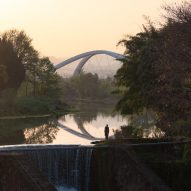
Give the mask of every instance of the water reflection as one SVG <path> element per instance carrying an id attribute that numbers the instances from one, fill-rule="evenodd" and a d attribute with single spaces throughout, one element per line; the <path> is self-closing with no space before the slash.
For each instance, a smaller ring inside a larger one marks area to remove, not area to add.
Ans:
<path id="1" fill-rule="evenodd" d="M 114 133 L 113 131 L 120 128 L 120 126 L 125 125 L 129 122 L 121 116 L 117 114 L 112 113 L 113 106 L 104 104 L 94 104 L 79 104 L 79 112 L 74 113 L 61 116 L 59 120 L 52 118 L 13 119 L 11 120 L 0 120 L 0 145 L 28 144 L 90 144 L 94 140 L 100 140 L 104 138 L 104 128 L 106 124 L 109 124 L 110 130 L 110 137 L 112 137 Z"/>
<path id="2" fill-rule="evenodd" d="M 123 138 L 126 137 L 159 137 L 164 136 L 164 132 L 157 128 L 151 119 L 155 118 L 149 116 L 147 111 L 146 115 L 123 118 L 120 114 L 112 113 L 113 105 L 101 104 L 90 103 L 88 104 L 79 104 L 78 106 L 80 112 L 76 112 L 74 113 L 61 116 L 59 119 L 49 118 L 16 119 L 12 120 L 0 120 L 0 145 L 21 144 L 83 144 L 87 145 L 96 140 L 100 140 L 104 139 L 104 128 L 107 123 L 110 128 L 110 132 L 109 136 L 112 138 L 115 130 L 121 130 L 121 126 L 127 126 L 128 123 L 137 128 L 122 128 L 124 134 L 118 133 L 118 136 Z"/>
<path id="3" fill-rule="evenodd" d="M 59 128 L 57 126 L 57 121 L 53 120 L 51 120 L 46 123 L 47 124 L 43 124 L 39 126 L 31 128 L 28 128 L 24 130 L 25 142 L 27 144 L 43 144 L 52 143 L 55 138 L 56 140 L 56 135 L 59 130 Z"/>
<path id="4" fill-rule="evenodd" d="M 0 145 L 9 145 L 20 144 L 24 144 L 25 142 L 25 138 L 24 133 L 23 133 L 25 129 L 29 129 L 34 127 L 39 126 L 46 123 L 50 119 L 46 118 L 43 118 L 39 119 L 35 118 L 31 119 L 30 118 L 28 119 L 12 119 L 0 120 Z"/>
<path id="5" fill-rule="evenodd" d="M 58 123 L 59 121 L 59 127 L 60 129 L 53 143 L 58 144 L 89 144 L 94 140 L 102 140 L 104 137 L 104 128 L 106 124 L 109 124 L 110 130 L 110 139 L 114 134 L 113 130 L 120 129 L 121 124 L 122 125 L 127 125 L 128 123 L 127 119 L 123 118 L 121 115 L 112 112 L 113 108 L 114 108 L 114 104 L 93 103 L 89 102 L 91 103 L 76 103 L 75 107 L 76 106 L 80 112 L 76 112 L 72 114 L 65 115 L 59 118 Z"/>
<path id="6" fill-rule="evenodd" d="M 61 128 L 58 134 L 57 140 L 54 141 L 54 143 L 73 144 L 89 144 L 93 140 L 102 140 L 104 137 L 104 128 L 106 124 L 109 124 L 110 130 L 110 138 L 114 135 L 114 131 L 121 128 L 119 127 L 121 126 L 128 123 L 127 119 L 126 119 L 121 116 L 117 114 L 113 116 L 104 115 L 104 113 L 98 113 L 97 116 L 90 120 L 88 113 L 82 112 L 84 113 L 78 113 L 74 114 L 66 115 L 63 117 L 59 118 L 59 123 Z M 67 139 L 68 140 L 64 139 L 67 137 L 68 138 L 69 136 L 69 140 Z"/>
<path id="7" fill-rule="evenodd" d="M 128 120 L 117 114 L 112 114 L 113 104 L 99 104 L 91 103 L 81 104 L 77 105 L 80 112 L 64 115 L 58 119 L 47 118 L 37 119 L 39 118 L 26 119 L 0 120 L 0 145 L 21 144 L 77 144 L 89 144 L 94 140 L 100 140 L 104 138 L 104 128 L 106 124 L 109 124 L 110 130 L 110 137 L 112 137 L 114 133 L 113 131 L 120 128 L 120 126 L 128 124 Z M 60 125 L 57 124 L 60 123 Z"/>

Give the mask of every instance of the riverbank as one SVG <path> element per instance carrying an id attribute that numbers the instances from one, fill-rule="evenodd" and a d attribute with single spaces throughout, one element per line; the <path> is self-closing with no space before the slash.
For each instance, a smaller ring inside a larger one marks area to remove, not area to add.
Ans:
<path id="1" fill-rule="evenodd" d="M 74 112 L 81 112 L 81 110 L 85 110 L 94 111 L 99 111 L 104 110 L 103 105 L 107 105 L 106 109 L 110 112 L 114 111 L 114 108 L 118 100 L 114 99 L 77 99 L 63 100 L 59 100 L 51 98 L 43 97 L 22 97 L 14 100 L 10 104 L 6 103 L 0 104 L 0 119 L 16 119 L 42 117 L 48 117 L 52 115 L 56 115 Z M 99 109 L 102 108 L 101 110 Z"/>
<path id="2" fill-rule="evenodd" d="M 19 118 L 13 119 L 13 116 L 12 119 L 4 119 L 0 120 L 0 145 L 7 145 L 28 144 L 47 143 L 51 143 L 55 134 L 57 133 L 56 120 L 52 117 L 40 117 L 34 118 L 36 117 L 26 118 Z"/>
<path id="3" fill-rule="evenodd" d="M 71 107 L 63 101 L 60 101 L 60 100 L 48 97 L 44 97 L 40 96 L 42 97 L 20 97 L 16 98 L 10 102 L 3 102 L 1 99 L 0 106 L 0 118 L 13 118 L 28 118 L 32 116 L 37 117 L 45 116 L 56 115 L 60 113 L 66 112 L 70 111 Z"/>
<path id="4" fill-rule="evenodd" d="M 19 119 L 34 118 L 42 118 L 49 117 L 52 115 L 50 114 L 46 114 L 44 115 L 24 115 L 12 116 L 8 116 L 0 117 L 0 120 L 15 119 Z"/>
<path id="5" fill-rule="evenodd" d="M 139 190 L 156 191 L 170 190 L 179 191 L 190 191 L 191 185 L 190 181 L 191 161 L 191 149 L 191 140 L 183 141 L 179 140 L 179 142 L 172 144 L 172 139 L 167 139 L 164 145 L 164 139 L 150 139 L 150 144 L 148 139 L 133 139 L 131 140 L 125 141 L 121 145 L 122 140 L 114 142 L 116 141 L 107 142 L 99 144 L 96 148 L 93 153 L 92 162 L 92 177 L 93 182 L 91 184 L 92 186 L 91 191 L 97 190 L 112 191 L 116 190 L 125 191 L 129 188 L 129 190 L 135 191 Z M 93 180 L 96 176 L 96 181 Z"/>
<path id="6" fill-rule="evenodd" d="M 47 143 L 60 144 L 83 144 L 89 145 L 92 140 L 98 140 L 96 139 L 84 139 L 81 135 L 85 135 L 83 137 L 96 137 L 101 140 L 104 138 L 104 130 L 105 124 L 109 123 L 111 130 L 110 135 L 112 136 L 113 132 L 112 129 L 119 129 L 121 125 L 127 124 L 127 120 L 120 115 L 112 112 L 113 106 L 112 104 L 94 103 L 85 103 L 79 102 L 81 103 L 73 103 L 75 107 L 71 106 L 67 111 L 61 110 L 57 110 L 56 112 L 44 114 L 38 114 L 31 115 L 27 114 L 23 115 L 2 116 L 3 120 L 0 120 L 0 145 L 29 144 L 43 144 Z M 68 128 L 63 128 L 58 125 L 58 119 L 61 124 Z"/>

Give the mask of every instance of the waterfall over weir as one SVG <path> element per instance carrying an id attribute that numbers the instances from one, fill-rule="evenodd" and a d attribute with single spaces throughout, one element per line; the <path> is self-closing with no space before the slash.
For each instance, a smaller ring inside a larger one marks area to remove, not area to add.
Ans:
<path id="1" fill-rule="evenodd" d="M 48 145 L 44 146 L 38 145 L 40 146 L 36 146 L 2 147 L 0 148 L 0 152 L 12 152 L 23 153 L 26 157 L 31 159 L 38 169 L 40 169 L 48 178 L 49 182 L 59 188 L 65 188 L 63 187 L 73 188 L 78 191 L 88 191 L 89 189 L 90 172 L 91 158 L 93 147 L 72 146 L 52 145 Z M 66 190 L 64 189 L 58 189 L 61 190 Z"/>

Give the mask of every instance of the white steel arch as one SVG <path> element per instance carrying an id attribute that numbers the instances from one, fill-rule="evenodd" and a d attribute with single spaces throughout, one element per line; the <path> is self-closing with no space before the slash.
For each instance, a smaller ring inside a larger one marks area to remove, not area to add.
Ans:
<path id="1" fill-rule="evenodd" d="M 80 54 L 70 58 L 56 65 L 55 64 L 55 68 L 56 70 L 61 68 L 71 63 L 80 59 L 82 59 L 81 61 L 76 68 L 74 72 L 74 75 L 78 75 L 81 72 L 82 68 L 91 57 L 95 55 L 102 54 L 108 55 L 112 57 L 117 59 L 121 59 L 125 58 L 125 56 L 121 54 L 116 53 L 111 51 L 103 50 L 93 50 L 95 51 L 91 51 Z"/>

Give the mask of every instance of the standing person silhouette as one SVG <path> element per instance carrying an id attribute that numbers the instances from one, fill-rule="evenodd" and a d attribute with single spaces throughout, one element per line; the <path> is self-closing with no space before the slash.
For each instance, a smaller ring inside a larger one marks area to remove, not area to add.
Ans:
<path id="1" fill-rule="evenodd" d="M 109 127 L 107 123 L 104 130 L 105 134 L 105 139 L 108 140 L 109 132 Z"/>

